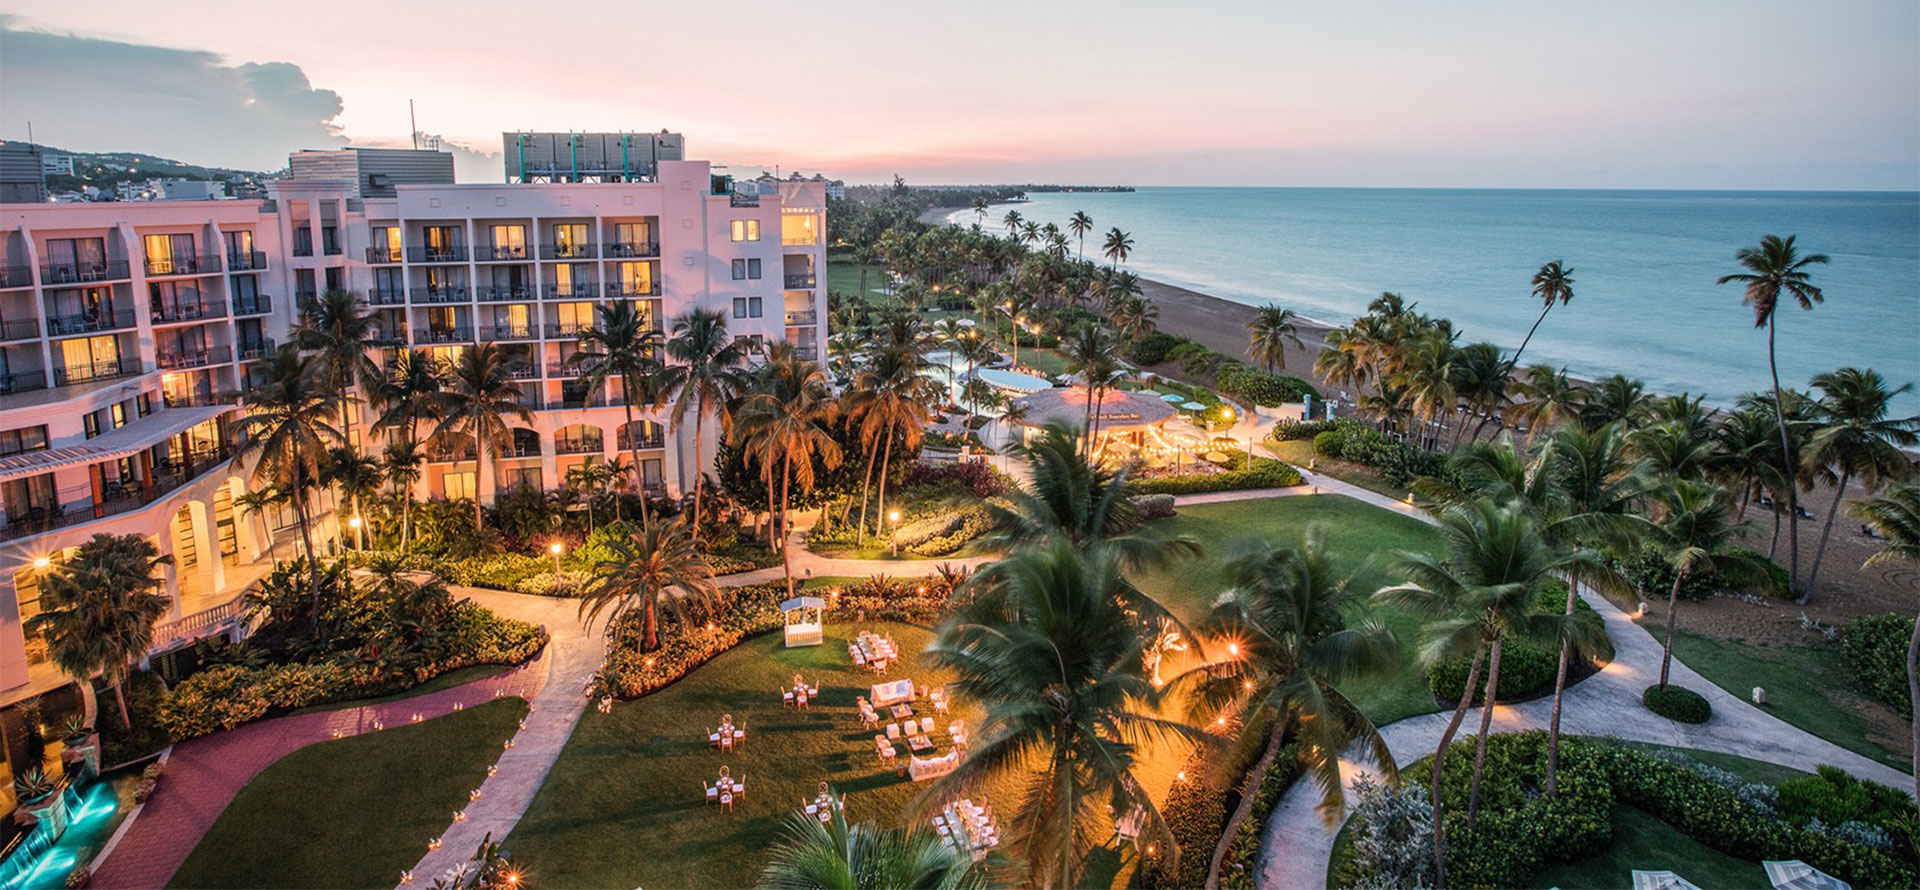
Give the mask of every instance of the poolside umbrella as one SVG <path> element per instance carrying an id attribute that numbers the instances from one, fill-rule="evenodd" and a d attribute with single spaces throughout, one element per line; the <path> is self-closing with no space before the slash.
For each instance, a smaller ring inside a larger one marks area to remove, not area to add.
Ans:
<path id="1" fill-rule="evenodd" d="M 1632 875 L 1633 890 L 1700 890 L 1700 888 L 1671 871 L 1633 870 Z"/>
<path id="2" fill-rule="evenodd" d="M 1767 861 L 1763 863 L 1766 875 L 1776 890 L 1851 890 L 1850 884 L 1826 874 L 1799 860 Z"/>
<path id="3" fill-rule="evenodd" d="M 1171 403 L 1178 403 L 1183 401 L 1187 398 L 1183 395 L 1178 393 L 1167 393 L 1160 396 L 1161 400 Z"/>
<path id="4" fill-rule="evenodd" d="M 1182 409 L 1192 411 L 1200 411 L 1205 410 L 1208 406 L 1203 403 L 1195 401 L 1189 401 L 1180 406 Z"/>

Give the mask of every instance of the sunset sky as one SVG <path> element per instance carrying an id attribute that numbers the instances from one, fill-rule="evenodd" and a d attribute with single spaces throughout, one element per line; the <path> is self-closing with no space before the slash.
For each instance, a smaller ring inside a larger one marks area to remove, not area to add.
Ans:
<path id="1" fill-rule="evenodd" d="M 201 163 L 272 170 L 291 148 L 408 143 L 407 100 L 416 100 L 420 128 L 487 155 L 498 153 L 501 130 L 675 130 L 687 134 L 691 155 L 741 167 L 816 171 L 862 183 L 901 174 L 915 182 L 1068 182 L 1146 185 L 1255 185 L 1912 189 L 1920 186 L 1920 5 L 1908 0 L 1807 5 L 1787 2 L 1431 3 L 977 3 L 943 5 L 862 3 L 398 2 L 219 3 L 200 0 L 7 0 L 0 33 L 0 139 L 26 138 L 73 150 L 141 150 Z M 499 179 L 498 157 L 461 156 L 462 179 Z"/>

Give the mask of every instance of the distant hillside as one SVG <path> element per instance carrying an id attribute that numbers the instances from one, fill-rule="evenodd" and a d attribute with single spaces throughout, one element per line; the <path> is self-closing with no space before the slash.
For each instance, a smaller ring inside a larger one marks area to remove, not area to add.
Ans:
<path id="1" fill-rule="evenodd" d="M 283 175 L 285 171 L 266 172 L 202 166 L 138 152 L 74 152 L 50 146 L 41 146 L 46 156 L 65 155 L 73 158 L 73 175 L 51 174 L 47 177 L 47 187 L 52 192 L 73 191 L 88 185 L 109 191 L 122 182 L 144 182 L 158 177 L 204 181 L 220 181 L 235 184 L 256 183 Z"/>

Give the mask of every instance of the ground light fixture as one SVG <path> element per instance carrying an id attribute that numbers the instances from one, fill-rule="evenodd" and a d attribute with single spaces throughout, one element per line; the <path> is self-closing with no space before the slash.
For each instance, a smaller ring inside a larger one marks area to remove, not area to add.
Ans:
<path id="1" fill-rule="evenodd" d="M 562 543 L 556 541 L 551 543 L 548 548 L 553 557 L 554 565 L 553 571 L 554 589 L 556 595 L 561 594 L 561 557 L 565 549 Z"/>
<path id="2" fill-rule="evenodd" d="M 888 514 L 888 518 L 890 525 L 890 551 L 891 555 L 897 557 L 899 552 L 897 535 L 898 529 L 898 524 L 902 514 L 897 510 L 891 510 Z"/>

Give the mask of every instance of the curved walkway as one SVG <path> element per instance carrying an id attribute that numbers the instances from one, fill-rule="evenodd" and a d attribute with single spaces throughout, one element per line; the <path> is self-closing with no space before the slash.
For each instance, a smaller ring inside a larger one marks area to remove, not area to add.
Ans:
<path id="1" fill-rule="evenodd" d="M 1603 617 L 1616 657 L 1606 668 L 1565 691 L 1561 732 L 1571 735 L 1602 736 L 1731 754 L 1811 772 L 1820 765 L 1836 765 L 1859 776 L 1898 788 L 1911 788 L 1912 776 L 1794 727 L 1716 685 L 1674 658 L 1669 681 L 1701 693 L 1712 703 L 1713 716 L 1706 724 L 1688 725 L 1657 716 L 1640 704 L 1641 691 L 1658 680 L 1662 648 L 1654 636 L 1605 598 L 1584 590 L 1582 596 Z M 1276 806 L 1266 826 L 1259 875 L 1260 887 L 1277 890 L 1323 886 L 1338 826 L 1328 826 L 1315 811 L 1317 800 L 1311 783 L 1296 783 Z M 1407 763 L 1433 752 L 1452 712 L 1440 712 L 1396 721 L 1380 730 L 1397 762 Z M 1494 707 L 1491 731 L 1506 732 L 1546 728 L 1552 701 L 1548 698 Z M 1371 767 L 1345 759 L 1341 767 L 1349 783 L 1359 774 L 1373 774 Z M 1459 739 L 1477 730 L 1481 708 L 1471 708 L 1462 723 Z M 1399 503 L 1365 491 L 1369 503 Z"/>

